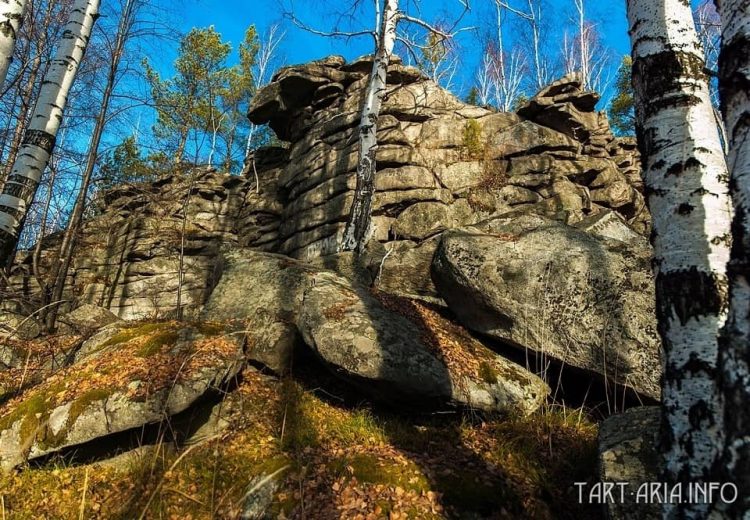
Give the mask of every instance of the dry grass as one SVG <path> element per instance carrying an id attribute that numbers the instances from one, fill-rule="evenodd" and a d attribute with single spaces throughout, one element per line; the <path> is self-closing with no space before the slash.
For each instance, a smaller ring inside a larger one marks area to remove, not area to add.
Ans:
<path id="1" fill-rule="evenodd" d="M 281 485 L 271 506 L 274 517 L 319 519 L 334 518 L 593 518 L 597 513 L 575 504 L 572 481 L 593 478 L 596 427 L 577 414 L 553 407 L 527 418 L 515 417 L 472 422 L 457 416 L 414 418 L 389 414 L 366 406 L 344 406 L 314 390 L 333 382 L 325 378 L 302 384 L 289 379 L 278 382 L 247 368 L 238 387 L 224 400 L 225 419 L 232 425 L 219 437 L 191 448 L 189 453 L 160 445 L 120 469 L 98 466 L 47 466 L 0 477 L 0 486 L 8 519 L 43 518 L 78 518 L 82 502 L 86 518 L 144 518 L 188 519 L 238 518 L 247 485 L 255 476 L 269 474 L 288 466 L 281 474 Z M 86 498 L 82 500 L 87 471 Z"/>

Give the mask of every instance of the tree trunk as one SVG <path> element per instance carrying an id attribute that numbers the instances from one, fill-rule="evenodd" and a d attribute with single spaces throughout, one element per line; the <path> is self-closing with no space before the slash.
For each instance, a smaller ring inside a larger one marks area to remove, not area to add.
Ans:
<path id="1" fill-rule="evenodd" d="M 132 26 L 136 0 L 127 0 L 123 7 L 108 72 L 100 107 L 95 124 L 93 134 L 89 145 L 85 167 L 82 176 L 80 188 L 60 246 L 58 261 L 50 272 L 50 279 L 52 283 L 52 295 L 50 303 L 62 301 L 66 281 L 73 255 L 76 239 L 81 227 L 82 222 L 92 178 L 96 164 L 99 158 L 99 149 L 107 119 L 111 97 L 117 80 L 121 60 L 129 32 Z M 51 305 L 44 319 L 47 329 L 51 331 L 55 328 L 59 306 Z"/>
<path id="2" fill-rule="evenodd" d="M 174 156 L 174 162 L 177 164 L 181 164 L 183 160 L 188 137 L 189 130 L 185 127 L 180 132 L 177 150 Z"/>
<path id="3" fill-rule="evenodd" d="M 720 342 L 719 363 L 719 384 L 725 407 L 724 420 L 724 449 L 718 464 L 718 481 L 732 482 L 738 487 L 738 500 L 724 509 L 725 518 L 747 518 L 750 514 L 750 415 L 747 408 L 750 401 L 750 120 L 748 116 L 750 110 L 750 0 L 723 0 L 717 3 L 722 21 L 722 47 L 719 59 L 719 88 L 723 114 L 729 142 L 730 187 L 735 211 L 732 227 L 733 244 L 728 268 L 730 301 L 728 320 Z"/>
<path id="4" fill-rule="evenodd" d="M 35 108 L 18 157 L 0 195 L 0 265 L 6 265 L 12 256 L 22 229 L 21 224 L 28 208 L 32 202 L 42 174 L 48 164 L 62 119 L 67 97 L 89 41 L 94 22 L 98 15 L 99 0 L 77 0 L 63 35 L 62 40 L 49 70 L 45 76 Z"/>
<path id="5" fill-rule="evenodd" d="M 55 5 L 54 2 L 48 2 L 44 18 L 37 28 L 33 23 L 29 37 L 34 40 L 33 50 L 31 44 L 28 53 L 34 55 L 26 81 L 21 89 L 20 98 L 21 105 L 7 157 L 4 162 L 2 178 L 7 178 L 10 173 L 22 143 L 23 137 L 28 125 L 29 114 L 32 108 L 32 99 L 37 83 L 37 79 L 42 68 L 42 56 L 48 44 L 48 29 L 51 23 Z"/>
<path id="6" fill-rule="evenodd" d="M 576 0 L 576 6 L 578 13 L 579 37 L 580 68 L 584 89 L 590 89 L 589 66 L 589 56 L 588 43 L 586 35 L 585 16 L 585 11 L 584 0 Z"/>
<path id="7" fill-rule="evenodd" d="M 706 481 L 722 435 L 722 409 L 716 385 L 718 345 L 717 335 L 726 320 L 728 303 L 726 265 L 729 257 L 731 204 L 728 193 L 726 164 L 712 110 L 707 76 L 704 71 L 704 59 L 688 1 L 680 0 L 628 0 L 628 13 L 633 51 L 633 82 L 635 93 L 638 141 L 642 156 L 648 201 L 653 217 L 654 268 L 656 279 L 657 318 L 665 359 L 665 371 L 662 381 L 662 424 L 661 447 L 665 480 L 672 483 Z M 703 517 L 706 507 L 700 504 L 665 505 L 665 517 L 683 516 Z"/>
<path id="8" fill-rule="evenodd" d="M 530 16 L 529 20 L 532 33 L 533 51 L 535 67 L 536 85 L 537 91 L 545 87 L 546 85 L 545 75 L 542 70 L 541 54 L 540 45 L 539 17 L 541 13 L 541 9 L 537 9 L 533 0 L 528 0 L 528 4 Z"/>
<path id="9" fill-rule="evenodd" d="M 41 65 L 41 57 L 38 53 L 33 61 L 29 75 L 26 82 L 23 86 L 20 99 L 21 105 L 19 114 L 4 169 L 3 177 L 7 177 L 10 173 L 21 145 L 24 134 L 28 125 L 28 117 L 31 107 L 33 93 L 37 78 Z"/>
<path id="10" fill-rule="evenodd" d="M 387 87 L 387 72 L 396 39 L 396 29 L 399 19 L 398 0 L 385 0 L 378 36 L 378 42 L 371 73 L 368 82 L 359 128 L 359 159 L 356 176 L 356 186 L 349 218 L 344 233 L 341 250 L 362 252 L 371 234 L 371 215 L 374 192 L 374 177 L 376 169 L 377 133 L 377 126 L 380 109 Z"/>
<path id="11" fill-rule="evenodd" d="M 10 64 L 12 61 L 16 42 L 17 34 L 22 22 L 26 4 L 26 0 L 0 0 L 0 87 L 4 84 Z"/>

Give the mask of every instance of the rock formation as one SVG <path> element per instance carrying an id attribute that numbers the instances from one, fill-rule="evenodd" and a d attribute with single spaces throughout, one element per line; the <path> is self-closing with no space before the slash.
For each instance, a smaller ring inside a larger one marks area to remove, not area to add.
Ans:
<path id="1" fill-rule="evenodd" d="M 359 108 L 371 60 L 349 62 L 334 57 L 281 70 L 256 97 L 248 116 L 257 124 L 267 123 L 286 145 L 258 150 L 245 175 L 235 176 L 201 168 L 142 184 L 123 186 L 103 194 L 83 230 L 65 292 L 61 325 L 91 338 L 49 361 L 25 390 L 0 407 L 0 462 L 6 467 L 178 413 L 212 390 L 222 391 L 246 361 L 280 375 L 288 372 L 299 349 L 319 360 L 331 373 L 368 397 L 398 406 L 469 408 L 486 412 L 534 412 L 550 393 L 528 360 L 525 368 L 501 356 L 501 347 L 548 357 L 561 366 L 574 366 L 594 378 L 630 388 L 645 397 L 658 398 L 659 351 L 653 313 L 653 279 L 647 265 L 649 218 L 641 191 L 638 156 L 632 140 L 613 137 L 604 114 L 595 111 L 598 95 L 584 91 L 575 75 L 550 85 L 514 114 L 465 104 L 415 70 L 394 60 L 388 72 L 389 88 L 379 122 L 373 241 L 361 257 L 336 253 L 355 188 Z M 206 353 L 196 370 L 177 375 L 170 392 L 149 373 L 130 374 L 115 385 L 97 379 L 85 390 L 59 391 L 63 379 L 99 366 L 110 357 L 160 356 L 166 364 L 187 363 L 196 351 Z M 39 259 L 31 252 L 20 252 L 9 285 L 20 297 L 1 303 L 7 330 L 23 321 L 30 337 L 41 332 L 31 315 L 42 303 L 35 277 L 56 259 L 58 236 L 46 238 Z M 6 370 L 21 370 L 24 358 L 11 343 L 0 348 L 0 360 Z M 188 322 L 164 322 L 176 316 L 178 296 Z M 137 330 L 127 320 L 154 320 Z"/>
<path id="2" fill-rule="evenodd" d="M 289 147 L 259 150 L 247 178 L 198 169 L 189 175 L 175 174 L 149 184 L 126 186 L 106 193 L 98 203 L 100 215 L 87 221 L 69 281 L 69 299 L 97 304 L 126 319 L 169 314 L 176 304 L 180 252 L 184 253 L 182 306 L 193 311 L 205 302 L 215 281 L 220 244 L 246 246 L 310 261 L 334 252 L 351 203 L 357 156 L 355 132 L 360 101 L 370 63 L 367 58 L 347 64 L 340 57 L 282 69 L 256 97 L 249 116 L 255 123 L 267 123 Z M 597 94 L 583 91 L 575 76 L 556 82 L 530 101 L 517 115 L 466 105 L 421 75 L 417 69 L 394 62 L 389 71 L 389 92 L 381 115 L 374 215 L 377 241 L 390 251 L 380 270 L 380 287 L 400 294 L 440 301 L 428 277 L 406 277 L 407 273 L 428 266 L 442 230 L 474 224 L 509 211 L 532 211 L 571 225 L 611 208 L 641 234 L 648 234 L 649 218 L 639 191 L 638 158 L 631 140 L 613 137 L 603 114 L 594 111 Z M 37 300 L 30 253 L 20 253 L 13 282 L 28 303 L 26 308 L 5 309 L 29 314 Z M 55 237 L 44 247 L 41 265 L 54 261 Z"/>

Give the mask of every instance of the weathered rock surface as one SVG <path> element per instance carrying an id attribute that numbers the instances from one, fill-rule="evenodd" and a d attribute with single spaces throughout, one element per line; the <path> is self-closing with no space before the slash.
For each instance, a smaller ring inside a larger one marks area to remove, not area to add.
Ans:
<path id="1" fill-rule="evenodd" d="M 250 247 L 310 261 L 336 253 L 352 201 L 358 153 L 356 137 L 360 106 L 371 66 L 370 57 L 347 63 L 338 56 L 282 69 L 255 98 L 249 116 L 256 124 L 269 123 L 286 147 L 258 149 L 244 176 L 224 175 L 204 169 L 175 173 L 152 183 L 119 187 L 103 195 L 98 203 L 100 214 L 86 222 L 64 296 L 73 307 L 86 302 L 109 310 L 124 320 L 174 316 L 180 287 L 182 309 L 187 316 L 195 315 L 206 301 L 220 271 L 221 247 Z M 572 225 L 611 209 L 640 234 L 647 234 L 650 220 L 641 195 L 640 167 L 633 140 L 614 138 L 603 115 L 595 112 L 596 94 L 584 91 L 576 77 L 565 78 L 539 93 L 518 114 L 501 113 L 465 104 L 414 69 L 395 59 L 390 67 L 388 91 L 379 120 L 379 144 L 373 209 L 374 237 L 390 253 L 381 265 L 374 259 L 382 290 L 392 287 L 400 294 L 441 302 L 424 269 L 433 242 L 444 231 L 473 224 L 512 211 L 532 211 Z M 11 310 L 22 319 L 43 305 L 32 270 L 32 254 L 21 252 L 11 282 L 22 308 Z M 52 265 L 59 246 L 59 236 L 46 238 L 40 266 Z M 182 278 L 180 272 L 183 237 L 185 241 Z"/>
<path id="2" fill-rule="evenodd" d="M 208 320 L 233 322 L 235 330 L 240 331 L 247 337 L 246 353 L 249 359 L 263 364 L 281 375 L 288 371 L 295 345 L 300 342 L 296 324 L 296 317 L 303 298 L 303 291 L 309 275 L 314 272 L 311 268 L 282 255 L 236 250 L 225 255 L 224 268 L 221 278 L 208 301 L 201 316 Z"/>
<path id="3" fill-rule="evenodd" d="M 118 317 L 107 309 L 89 304 L 83 304 L 72 311 L 58 317 L 59 321 L 71 327 L 76 331 L 80 333 L 87 333 L 119 321 Z"/>
<path id="4" fill-rule="evenodd" d="M 189 326 L 173 322 L 143 325 L 124 329 L 100 344 L 81 361 L 52 375 L 42 382 L 0 406 L 0 468 L 7 471 L 24 462 L 115 433 L 157 422 L 185 410 L 212 389 L 220 389 L 237 374 L 243 364 L 242 340 L 223 335 L 223 329 L 218 325 L 198 323 Z"/>
<path id="5" fill-rule="evenodd" d="M 607 518 L 613 520 L 655 520 L 661 518 L 660 505 L 654 501 L 644 500 L 636 501 L 635 494 L 641 484 L 658 481 L 660 456 L 657 449 L 660 415 L 658 407 L 632 408 L 622 414 L 609 417 L 601 423 L 599 433 L 599 458 L 600 478 L 602 482 L 628 483 L 623 501 L 618 500 L 613 503 L 607 503 L 605 507 Z"/>
<path id="6" fill-rule="evenodd" d="M 457 327 L 449 328 L 446 321 L 433 314 L 432 322 L 443 328 L 444 342 L 431 342 L 426 336 L 431 332 L 420 326 L 417 313 L 413 321 L 403 316 L 404 310 L 394 311 L 378 299 L 377 294 L 332 272 L 310 266 L 283 256 L 249 251 L 234 251 L 229 255 L 224 273 L 206 307 L 204 317 L 213 320 L 223 320 L 229 317 L 237 317 L 248 338 L 247 356 L 281 373 L 286 369 L 298 335 L 332 370 L 374 397 L 403 405 L 451 403 L 489 411 L 516 409 L 526 413 L 533 411 L 543 403 L 549 390 L 541 380 L 524 369 L 496 355 Z M 408 309 L 416 305 L 408 300 L 399 301 Z"/>
<path id="7" fill-rule="evenodd" d="M 176 310 L 181 253 L 184 253 L 181 304 L 187 316 L 194 314 L 203 303 L 215 281 L 216 263 L 221 245 L 253 246 L 262 249 L 274 249 L 278 241 L 280 205 L 276 200 L 276 180 L 281 170 L 276 166 L 286 158 L 283 150 L 269 149 L 255 156 L 261 186 L 256 191 L 254 175 L 247 178 L 201 169 L 171 175 L 150 183 L 121 186 L 107 193 L 98 201 L 100 214 L 86 222 L 75 255 L 64 299 L 81 304 L 91 304 L 108 310 L 125 320 L 169 317 Z M 38 286 L 32 273 L 33 259 L 30 252 L 22 252 L 17 256 L 10 287 L 19 294 L 27 315 L 42 306 Z M 42 269 L 54 262 L 59 248 L 59 235 L 46 237 L 40 262 Z M 62 305 L 61 313 L 69 312 L 71 305 Z M 183 215 L 186 220 L 183 249 Z"/>
<path id="8" fill-rule="evenodd" d="M 583 91 L 579 80 L 569 77 L 541 92 L 518 116 L 466 105 L 417 72 L 395 60 L 390 67 L 391 82 L 379 123 L 379 147 L 374 210 L 378 241 L 405 240 L 421 241 L 450 228 L 475 223 L 519 205 L 545 203 L 538 208 L 572 224 L 605 208 L 615 209 L 640 232 L 648 231 L 649 219 L 643 199 L 614 158 L 627 168 L 636 164 L 628 144 L 622 149 L 610 131 L 605 118 L 594 110 L 598 95 Z M 304 259 L 334 253 L 351 205 L 357 159 L 356 128 L 368 67 L 346 65 L 340 58 L 329 59 L 282 69 L 256 99 L 249 113 L 254 123 L 269 123 L 279 136 L 290 141 L 290 162 L 279 181 L 285 196 L 279 252 Z"/>
<path id="9" fill-rule="evenodd" d="M 533 214 L 488 220 L 480 225 L 444 233 L 433 262 L 433 279 L 440 293 L 461 322 L 474 331 L 583 369 L 604 375 L 610 381 L 624 385 L 652 398 L 658 398 L 661 368 L 659 343 L 656 331 L 653 279 L 649 263 L 651 255 L 646 241 L 634 233 L 630 243 L 603 238 L 574 227 Z"/>

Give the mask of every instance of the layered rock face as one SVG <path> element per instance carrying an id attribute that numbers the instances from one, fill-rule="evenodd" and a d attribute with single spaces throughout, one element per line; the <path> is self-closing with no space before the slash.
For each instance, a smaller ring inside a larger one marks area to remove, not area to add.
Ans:
<path id="1" fill-rule="evenodd" d="M 281 70 L 270 85 L 259 92 L 249 114 L 254 123 L 269 123 L 279 138 L 289 143 L 288 147 L 259 150 L 247 177 L 230 176 L 200 169 L 163 178 L 155 183 L 122 187 L 106 194 L 99 202 L 101 215 L 88 220 L 79 242 L 65 300 L 87 302 L 106 307 L 124 320 L 167 315 L 176 309 L 179 285 L 181 305 L 190 313 L 204 303 L 220 269 L 218 252 L 222 244 L 246 246 L 309 260 L 333 253 L 347 219 L 355 185 L 359 109 L 371 62 L 368 58 L 347 64 L 342 58 L 331 58 Z M 632 140 L 613 137 L 603 114 L 594 111 L 598 94 L 582 91 L 576 76 L 568 77 L 543 90 L 515 115 L 467 105 L 420 74 L 419 70 L 393 62 L 388 75 L 389 89 L 380 117 L 374 209 L 375 238 L 391 251 L 380 268 L 380 285 L 384 290 L 441 303 L 429 276 L 409 276 L 416 271 L 427 272 L 441 231 L 476 223 L 510 211 L 532 211 L 571 225 L 611 208 L 640 233 L 648 233 L 649 218 L 640 193 L 639 164 Z M 6 305 L 4 310 L 29 315 L 39 304 L 38 286 L 32 274 L 33 254 L 23 252 L 17 260 L 12 287 L 24 296 L 25 307 Z M 39 262 L 43 268 L 56 260 L 56 236 L 46 241 Z"/>
<path id="2" fill-rule="evenodd" d="M 605 115 L 594 110 L 599 95 L 583 91 L 576 76 L 566 77 L 543 90 L 516 114 L 500 113 L 465 104 L 410 67 L 393 62 L 388 75 L 389 88 L 379 120 L 376 189 L 373 211 L 376 238 L 382 242 L 403 242 L 415 246 L 446 229 L 471 224 L 513 209 L 528 208 L 571 225 L 608 207 L 622 215 L 638 232 L 647 233 L 650 221 L 639 187 L 638 161 L 632 141 L 613 137 Z M 357 158 L 359 111 L 371 61 L 364 60 L 348 64 L 336 57 L 306 65 L 283 69 L 256 98 L 249 115 L 253 123 L 269 123 L 279 137 L 290 142 L 289 163 L 279 178 L 283 207 L 279 252 L 305 260 L 335 252 L 352 202 Z"/>
<path id="3" fill-rule="evenodd" d="M 138 185 L 119 187 L 101 197 L 78 242 L 59 322 L 86 339 L 51 357 L 37 352 L 40 368 L 22 389 L 0 387 L 0 470 L 161 420 L 229 391 L 241 367 L 248 363 L 277 375 L 291 372 L 295 352 L 314 359 L 362 395 L 400 407 L 532 414 L 550 397 L 549 383 L 541 378 L 550 360 L 620 390 L 631 388 L 645 398 L 659 399 L 660 354 L 654 315 L 654 282 L 648 263 L 650 218 L 642 198 L 638 156 L 632 140 L 613 137 L 605 116 L 595 111 L 598 95 L 583 91 L 575 75 L 551 84 L 513 115 L 465 104 L 413 69 L 394 60 L 389 69 L 388 91 L 379 122 L 373 240 L 362 256 L 336 252 L 355 190 L 359 113 L 371 60 L 350 62 L 336 57 L 281 70 L 256 97 L 249 116 L 254 123 L 268 123 L 286 145 L 257 151 L 245 175 L 235 176 L 199 168 Z M 59 236 L 44 241 L 39 255 L 20 253 L 9 285 L 20 297 L 3 303 L 0 325 L 9 330 L 43 304 L 35 277 L 58 259 Z M 27 359 L 17 342 L 0 343 L 0 367 L 7 374 L 25 374 Z M 181 306 L 187 320 L 166 321 Z M 128 324 L 126 320 L 149 318 L 154 323 Z"/>
<path id="4" fill-rule="evenodd" d="M 165 316 L 176 309 L 179 285 L 181 305 L 190 314 L 205 301 L 220 271 L 219 250 L 222 244 L 246 246 L 273 251 L 277 246 L 281 204 L 276 200 L 277 180 L 286 156 L 283 150 L 272 149 L 258 154 L 255 165 L 261 179 L 257 189 L 254 180 L 200 168 L 186 173 L 170 175 L 152 183 L 122 186 L 106 193 L 97 203 L 96 216 L 86 221 L 74 257 L 65 298 L 72 302 L 80 301 L 104 307 L 123 319 L 136 319 Z M 24 296 L 25 308 L 6 302 L 4 311 L 28 314 L 40 305 L 39 287 L 33 275 L 34 252 L 21 252 L 16 259 L 11 284 L 13 291 Z M 45 240 L 39 261 L 42 271 L 58 259 L 59 235 Z"/>
<path id="5" fill-rule="evenodd" d="M 102 197 L 98 215 L 88 220 L 78 246 L 66 293 L 71 308 L 84 303 L 105 307 L 121 319 L 170 318 L 179 304 L 188 316 L 198 316 L 219 283 L 226 285 L 228 249 L 240 248 L 283 255 L 321 273 L 324 288 L 286 291 L 284 283 L 306 288 L 310 275 L 294 275 L 296 267 L 268 277 L 257 265 L 245 281 L 234 279 L 235 289 L 253 295 L 254 310 L 242 323 L 255 360 L 283 373 L 290 352 L 301 340 L 354 382 L 368 381 L 372 375 L 346 367 L 342 355 L 348 336 L 330 339 L 332 329 L 360 330 L 380 339 L 388 334 L 377 324 L 391 315 L 377 310 L 379 318 L 371 324 L 365 311 L 380 307 L 360 289 L 369 285 L 394 297 L 415 299 L 449 309 L 463 325 L 481 335 L 594 373 L 658 399 L 659 352 L 653 308 L 653 280 L 647 264 L 650 220 L 640 189 L 639 159 L 632 140 L 613 137 L 604 114 L 594 110 L 599 95 L 584 91 L 575 75 L 547 86 L 516 113 L 501 113 L 463 103 L 415 70 L 396 61 L 390 64 L 387 93 L 379 121 L 373 242 L 363 258 L 335 253 L 354 197 L 359 111 L 371 64 L 370 58 L 348 63 L 337 56 L 281 70 L 256 97 L 248 116 L 257 124 L 268 123 L 286 146 L 258 150 L 245 176 L 231 176 L 203 169 L 168 176 L 152 183 L 118 188 Z M 40 303 L 31 253 L 21 253 L 11 283 L 27 306 L 7 309 L 28 316 Z M 443 388 L 437 394 L 458 402 L 475 402 L 481 392 L 490 409 L 515 391 L 481 386 L 457 396 Z M 342 323 L 310 306 L 313 298 L 353 300 Z M 39 262 L 42 267 L 56 261 L 56 237 L 45 242 Z M 381 354 L 404 347 L 395 340 L 377 344 Z M 388 361 L 398 357 L 386 355 L 375 362 L 382 375 L 388 373 Z M 429 346 L 415 342 L 407 347 L 416 353 Z M 297 303 L 307 294 L 308 307 Z"/>

